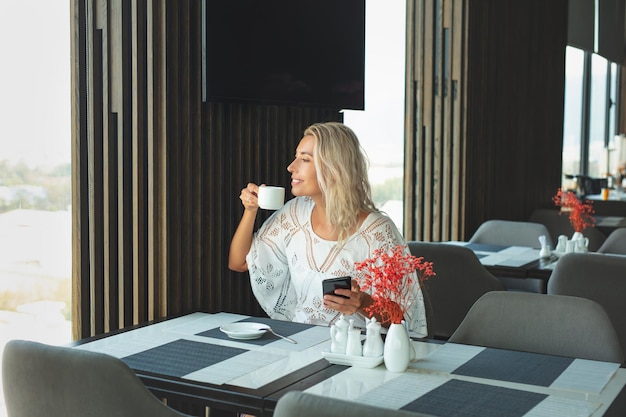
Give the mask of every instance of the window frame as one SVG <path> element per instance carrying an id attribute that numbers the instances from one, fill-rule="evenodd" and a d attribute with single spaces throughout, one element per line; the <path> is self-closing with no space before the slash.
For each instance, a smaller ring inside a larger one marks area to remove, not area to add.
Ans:
<path id="1" fill-rule="evenodd" d="M 584 53 L 582 84 L 580 93 L 581 101 L 580 124 L 580 151 L 579 172 L 563 172 L 563 178 L 569 178 L 576 175 L 582 175 L 589 176 L 591 171 L 590 163 L 591 151 L 591 129 L 592 121 L 603 126 L 604 131 L 602 140 L 604 149 L 611 146 L 611 140 L 618 132 L 619 116 L 619 94 L 621 69 L 619 65 L 591 52 L 568 46 L 568 51 L 576 50 Z M 594 58 L 606 60 L 606 74 L 604 82 L 605 90 L 601 93 L 605 95 L 605 106 L 602 112 L 603 120 L 592 120 L 592 104 L 596 105 L 593 101 L 592 62 Z M 566 132 L 565 125 L 572 121 L 564 114 L 564 142 Z M 568 75 L 568 67 L 566 58 L 565 83 L 567 87 Z M 607 174 L 601 172 L 603 167 L 598 168 L 602 175 Z M 561 164 L 565 166 L 565 159 Z M 566 87 L 565 92 L 570 91 Z M 608 167 L 612 170 L 616 167 Z"/>

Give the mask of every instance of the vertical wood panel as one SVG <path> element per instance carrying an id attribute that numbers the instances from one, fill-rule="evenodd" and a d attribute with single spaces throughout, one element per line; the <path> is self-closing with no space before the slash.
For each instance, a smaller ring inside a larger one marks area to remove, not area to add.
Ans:
<path id="1" fill-rule="evenodd" d="M 436 240 L 445 240 L 450 236 L 451 220 L 451 188 L 453 179 L 452 174 L 452 169 L 454 161 L 452 151 L 452 134 L 454 130 L 453 120 L 451 67 L 452 49 L 451 40 L 453 31 L 452 25 L 453 4 L 452 0 L 444 0 L 444 4 L 442 14 L 442 51 L 441 55 L 442 63 L 442 72 L 443 98 L 442 109 L 443 113 L 442 118 L 442 148 L 440 164 L 441 176 L 440 198 L 438 200 L 440 208 L 438 211 L 440 218 L 438 224 Z"/>
<path id="2" fill-rule="evenodd" d="M 165 273 L 168 280 L 170 276 L 169 271 L 177 271 L 181 255 L 181 238 L 180 234 L 169 232 L 182 229 L 180 205 L 171 203 L 180 199 L 178 194 L 182 185 L 176 181 L 180 179 L 179 148 L 172 145 L 174 140 L 170 141 L 167 132 L 177 132 L 177 142 L 184 146 L 185 138 L 180 126 L 178 117 L 169 117 L 170 114 L 176 115 L 177 109 L 174 104 L 180 100 L 179 93 L 179 81 L 178 72 L 179 62 L 177 42 L 179 26 L 178 12 L 177 8 L 171 8 L 167 2 L 165 15 L 166 21 L 165 30 L 167 34 L 165 38 L 165 59 L 167 70 L 164 87 L 166 88 L 167 96 L 163 115 L 167 124 L 165 136 L 167 142 L 165 159 L 167 166 L 166 176 L 161 186 L 168 191 L 167 199 L 164 203 L 166 208 L 167 214 L 165 227 L 167 231 L 167 261 Z M 182 298 L 181 294 L 190 295 L 182 285 L 171 285 L 168 281 L 167 292 L 167 301 L 170 314 L 174 311 L 181 311 L 181 306 L 173 302 Z"/>
<path id="3" fill-rule="evenodd" d="M 118 251 L 119 234 L 117 180 L 118 170 L 117 113 L 108 113 L 105 126 L 106 138 L 103 156 L 104 160 L 105 196 L 104 209 L 105 233 L 104 242 L 108 242 L 104 246 L 104 289 L 106 297 L 104 315 L 106 319 L 104 332 L 119 328 L 123 324 L 119 321 L 120 311 L 123 305 L 120 298 L 119 265 Z M 103 106 L 106 110 L 108 101 L 104 98 Z M 102 89 L 105 94 L 108 89 Z"/>
<path id="4" fill-rule="evenodd" d="M 153 0 L 149 3 L 153 8 L 148 10 L 149 18 L 153 23 L 147 37 L 152 40 L 152 47 L 148 48 L 148 57 L 152 59 L 149 73 L 152 77 L 152 83 L 148 85 L 148 112 L 153 116 L 148 125 L 152 130 L 148 138 L 149 144 L 151 161 L 148 165 L 149 197 L 151 203 L 150 208 L 153 215 L 148 223 L 155 226 L 149 228 L 148 234 L 152 239 L 152 247 L 148 267 L 153 275 L 154 283 L 155 311 L 152 319 L 156 317 L 164 317 L 168 315 L 169 307 L 167 303 L 168 290 L 167 279 L 167 260 L 169 256 L 168 247 L 167 218 L 168 214 L 167 207 L 168 196 L 167 181 L 167 133 L 166 104 L 168 100 L 167 89 L 167 66 L 166 41 L 167 37 L 166 0 Z"/>
<path id="5" fill-rule="evenodd" d="M 89 304 L 82 301 L 89 287 L 89 260 L 90 252 L 82 248 L 89 245 L 89 228 L 84 226 L 89 224 L 89 193 L 84 184 L 88 183 L 89 176 L 87 140 L 88 136 L 87 127 L 87 80 L 86 71 L 88 59 L 87 52 L 86 29 L 88 22 L 86 4 L 79 0 L 74 0 L 70 2 L 71 24 L 70 36 L 71 48 L 71 111 L 74 116 L 71 118 L 72 150 L 71 160 L 72 164 L 72 255 L 73 262 L 72 273 L 72 337 L 76 340 L 80 335 L 89 333 L 90 323 Z"/>
<path id="6" fill-rule="evenodd" d="M 466 84 L 467 75 L 466 68 L 466 43 L 465 29 L 467 25 L 464 1 L 454 1 L 452 5 L 453 10 L 450 28 L 452 35 L 452 42 L 450 55 L 451 77 L 452 113 L 451 124 L 451 141 L 452 151 L 450 176 L 452 183 L 449 202 L 450 222 L 449 232 L 446 236 L 452 239 L 457 239 L 461 236 L 464 229 L 464 213 L 466 189 L 465 184 L 466 175 L 465 166 L 465 154 L 466 108 L 464 104 L 467 95 Z"/>
<path id="7" fill-rule="evenodd" d="M 435 30 L 435 17 L 434 2 L 426 1 L 423 8 L 424 13 L 423 22 L 423 28 L 417 28 L 423 43 L 423 79 L 419 81 L 423 86 L 423 94 L 418 99 L 421 109 L 422 119 L 417 127 L 418 139 L 416 150 L 416 159 L 418 163 L 416 180 L 418 208 L 421 208 L 421 212 L 417 214 L 421 220 L 417 233 L 425 239 L 430 240 L 431 236 L 432 214 L 432 177 L 433 173 L 432 164 L 432 137 L 434 130 L 433 121 L 434 117 L 435 83 L 435 71 L 436 60 L 434 44 L 436 35 Z"/>
<path id="8" fill-rule="evenodd" d="M 104 332 L 118 328 L 117 318 L 120 305 L 118 298 L 119 288 L 117 280 L 117 238 L 118 234 L 117 223 L 118 216 L 117 209 L 117 136 L 116 115 L 109 112 L 110 102 L 108 75 L 108 67 L 103 64 L 109 62 L 108 12 L 106 7 L 97 7 L 97 20 L 101 39 L 100 58 L 94 67 L 101 69 L 103 74 L 103 83 L 95 90 L 101 92 L 101 100 L 102 106 L 97 114 L 106 122 L 102 126 L 103 137 L 107 139 L 103 142 L 103 172 L 104 190 L 103 201 L 104 241 L 111 243 L 104 246 L 103 285 L 106 296 L 104 304 Z"/>
<path id="9" fill-rule="evenodd" d="M 427 140 L 426 152 L 427 162 L 425 166 L 427 171 L 424 176 L 426 185 L 430 192 L 430 198 L 425 201 L 429 205 L 430 219 L 424 229 L 429 232 L 425 235 L 430 240 L 439 241 L 441 237 L 438 231 L 440 223 L 442 172 L 442 149 L 443 121 L 445 117 L 445 107 L 443 106 L 444 94 L 443 55 L 445 55 L 443 41 L 442 19 L 445 5 L 443 0 L 434 0 L 432 37 L 433 35 L 433 85 L 434 91 L 432 105 L 433 111 L 431 125 L 431 135 Z"/>
<path id="10" fill-rule="evenodd" d="M 121 53 L 119 57 L 118 69 L 112 73 L 119 78 L 115 84 L 111 86 L 112 91 L 117 91 L 120 108 L 118 112 L 118 164 L 118 192 L 121 202 L 118 210 L 120 218 L 118 223 L 119 247 L 118 256 L 120 260 L 119 277 L 120 285 L 123 285 L 123 325 L 128 326 L 144 320 L 141 314 L 141 308 L 143 304 L 142 295 L 135 292 L 136 282 L 145 278 L 133 275 L 133 264 L 136 252 L 141 250 L 141 242 L 133 241 L 133 232 L 135 227 L 133 223 L 134 195 L 142 191 L 133 189 L 133 124 L 138 122 L 132 118 L 133 108 L 132 96 L 134 87 L 132 81 L 132 33 L 136 30 L 131 21 L 131 2 L 120 0 L 121 4 L 116 1 L 110 1 L 120 11 L 115 32 L 119 34 L 120 45 L 116 45 Z"/>
<path id="11" fill-rule="evenodd" d="M 102 30 L 98 29 L 93 32 L 93 46 L 94 52 L 92 60 L 94 66 L 93 83 L 93 119 L 92 123 L 93 133 L 88 144 L 90 159 L 90 220 L 89 224 L 91 233 L 90 242 L 94 245 L 90 261 L 91 268 L 90 295 L 92 314 L 95 319 L 93 323 L 95 332 L 100 332 L 104 331 L 106 296 L 104 289 L 106 278 L 104 274 L 104 241 L 106 237 L 104 227 L 104 216 L 103 197 L 105 193 L 104 186 L 103 168 L 104 164 L 103 145 L 104 140 L 103 133 L 104 120 L 102 105 L 102 92 L 104 84 L 102 65 L 103 57 Z"/>
<path id="12" fill-rule="evenodd" d="M 148 294 L 147 253 L 147 189 L 147 161 L 148 155 L 146 141 L 146 75 L 146 14 L 145 3 L 140 0 L 135 0 L 126 3 L 130 5 L 130 20 L 131 34 L 130 38 L 131 50 L 131 66 L 130 83 L 132 87 L 130 96 L 131 100 L 131 115 L 132 119 L 131 132 L 131 170 L 132 174 L 131 187 L 133 191 L 132 212 L 132 239 L 135 243 L 132 262 L 133 292 L 133 297 L 136 301 L 136 308 L 133 320 L 137 322 L 147 321 L 150 317 L 148 313 L 150 301 L 146 298 Z"/>
<path id="13" fill-rule="evenodd" d="M 404 129 L 405 133 L 404 160 L 404 185 L 403 189 L 404 209 L 404 231 L 405 237 L 410 238 L 414 236 L 417 229 L 416 203 L 417 199 L 416 185 L 416 175 L 414 159 L 417 147 L 416 142 L 419 136 L 415 127 L 416 121 L 420 119 L 418 98 L 421 94 L 422 88 L 420 82 L 422 71 L 421 65 L 422 59 L 422 44 L 417 34 L 417 27 L 421 27 L 423 14 L 422 8 L 423 2 L 406 1 L 406 14 L 407 18 L 406 27 L 406 63 L 405 86 L 405 116 Z"/>

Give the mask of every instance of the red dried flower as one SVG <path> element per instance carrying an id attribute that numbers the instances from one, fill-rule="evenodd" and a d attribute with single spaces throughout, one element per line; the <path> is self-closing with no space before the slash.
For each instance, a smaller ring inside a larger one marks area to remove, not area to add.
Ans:
<path id="1" fill-rule="evenodd" d="M 423 257 L 416 257 L 405 251 L 407 245 L 399 245 L 390 251 L 376 250 L 371 258 L 355 264 L 356 270 L 364 272 L 364 278 L 361 287 L 364 291 L 371 288 L 373 303 L 364 310 L 370 314 L 379 313 L 383 323 L 391 323 L 400 324 L 403 319 L 410 302 L 415 299 L 415 295 L 410 292 L 414 291 L 412 284 L 416 272 L 420 285 L 430 277 L 435 275 L 432 262 L 423 261 Z"/>
<path id="2" fill-rule="evenodd" d="M 580 201 L 573 191 L 565 191 L 559 188 L 557 193 L 553 198 L 555 205 L 561 207 L 561 213 L 565 212 L 569 212 L 569 220 L 575 232 L 582 232 L 587 227 L 594 227 L 595 219 L 591 216 L 594 212 L 591 201 L 587 200 L 584 203 Z"/>

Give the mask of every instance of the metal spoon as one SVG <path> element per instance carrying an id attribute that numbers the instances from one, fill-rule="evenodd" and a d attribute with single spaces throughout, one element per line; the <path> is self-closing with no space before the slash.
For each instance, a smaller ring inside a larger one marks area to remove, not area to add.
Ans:
<path id="1" fill-rule="evenodd" d="M 298 342 L 293 339 L 279 334 L 275 332 L 268 326 L 269 327 L 264 327 L 258 330 L 264 330 L 268 331 L 274 335 L 278 337 L 288 341 L 292 343 L 297 344 L 297 343 Z"/>

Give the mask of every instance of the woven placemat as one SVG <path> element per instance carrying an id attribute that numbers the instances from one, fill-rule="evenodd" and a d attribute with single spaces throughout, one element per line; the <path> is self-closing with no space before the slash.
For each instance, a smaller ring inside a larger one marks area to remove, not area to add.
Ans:
<path id="1" fill-rule="evenodd" d="M 180 377 L 203 368 L 207 367 L 248 351 L 248 350 L 180 339 L 121 359 L 134 369 L 171 376 Z"/>
<path id="2" fill-rule="evenodd" d="M 464 364 L 451 373 L 455 374 L 476 377 L 548 387 L 570 366 L 574 359 L 564 357 L 525 352 L 504 350 L 493 348 L 486 348 Z"/>
<path id="3" fill-rule="evenodd" d="M 438 416 L 461 417 L 521 417 L 546 398 L 548 395 L 506 388 L 458 380 L 450 380 L 403 407 L 402 410 L 425 413 Z"/>

